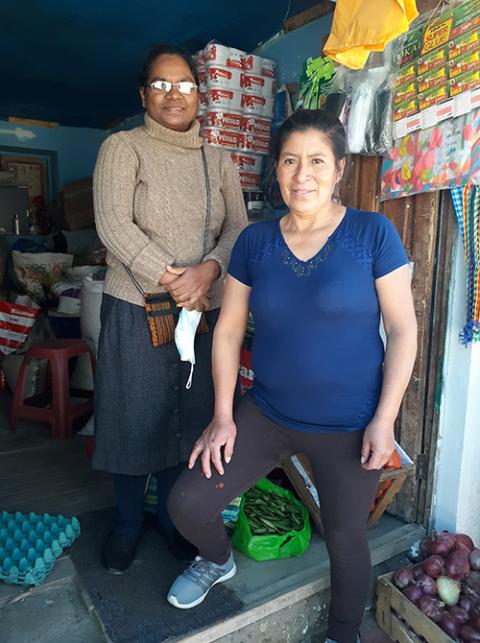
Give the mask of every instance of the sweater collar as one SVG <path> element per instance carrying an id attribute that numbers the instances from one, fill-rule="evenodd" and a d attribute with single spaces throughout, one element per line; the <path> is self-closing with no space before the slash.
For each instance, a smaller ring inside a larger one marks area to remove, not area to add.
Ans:
<path id="1" fill-rule="evenodd" d="M 195 119 L 188 131 L 182 132 L 170 129 L 162 125 L 153 119 L 146 113 L 144 114 L 145 123 L 145 128 L 148 134 L 165 142 L 185 148 L 200 148 L 203 143 L 199 133 L 199 122 Z"/>

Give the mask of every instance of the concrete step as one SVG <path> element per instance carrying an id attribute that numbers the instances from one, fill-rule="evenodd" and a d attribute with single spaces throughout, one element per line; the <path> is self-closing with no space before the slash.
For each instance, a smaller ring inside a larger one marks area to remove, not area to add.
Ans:
<path id="1" fill-rule="evenodd" d="M 329 564 L 324 542 L 319 536 L 314 536 L 310 549 L 302 558 L 258 563 L 237 554 L 236 558 L 239 571 L 236 577 L 228 585 L 242 600 L 245 607 L 241 613 L 203 630 L 182 638 L 172 640 L 184 643 L 247 643 L 319 643 L 324 635 L 329 601 Z M 386 514 L 378 524 L 370 528 L 368 533 L 372 556 L 373 578 L 399 566 L 404 557 L 404 553 L 424 535 L 424 529 L 417 524 L 406 524 Z M 378 631 L 375 639 L 370 627 L 370 639 L 380 641 Z M 373 581 L 370 602 L 374 601 L 374 585 Z"/>

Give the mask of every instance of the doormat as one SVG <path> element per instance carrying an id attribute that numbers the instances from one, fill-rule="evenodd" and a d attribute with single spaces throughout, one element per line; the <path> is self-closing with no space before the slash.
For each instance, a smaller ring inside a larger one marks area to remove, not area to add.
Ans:
<path id="1" fill-rule="evenodd" d="M 214 587 L 202 604 L 190 610 L 178 610 L 165 601 L 168 590 L 175 577 L 185 568 L 185 564 L 173 558 L 159 533 L 152 529 L 143 532 L 134 562 L 123 575 L 112 575 L 106 572 L 101 565 L 100 554 L 104 542 L 111 528 L 113 508 L 90 512 L 80 517 L 82 534 L 70 552 L 71 559 L 106 631 L 113 643 L 160 643 L 174 640 L 210 626 L 240 612 L 243 604 L 226 584 Z"/>

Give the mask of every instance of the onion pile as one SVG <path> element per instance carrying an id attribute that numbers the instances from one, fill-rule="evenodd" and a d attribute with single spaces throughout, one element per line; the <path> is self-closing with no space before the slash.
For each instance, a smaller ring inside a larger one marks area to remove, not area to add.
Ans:
<path id="1" fill-rule="evenodd" d="M 480 642 L 480 548 L 476 548 L 471 538 L 465 534 L 454 534 L 444 531 L 435 533 L 423 539 L 419 546 L 424 560 L 417 564 L 399 568 L 393 575 L 393 581 L 403 594 L 455 641 L 462 643 Z"/>

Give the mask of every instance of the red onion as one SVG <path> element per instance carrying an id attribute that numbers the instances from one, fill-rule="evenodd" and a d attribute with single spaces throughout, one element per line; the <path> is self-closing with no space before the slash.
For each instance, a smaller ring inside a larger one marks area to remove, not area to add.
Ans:
<path id="1" fill-rule="evenodd" d="M 425 574 L 435 579 L 444 574 L 444 570 L 445 562 L 441 556 L 437 555 L 433 555 L 424 560 L 423 567 Z"/>
<path id="2" fill-rule="evenodd" d="M 480 630 L 480 602 L 477 601 L 473 606 L 471 610 L 470 611 L 470 624 L 477 629 Z"/>
<path id="3" fill-rule="evenodd" d="M 470 552 L 475 548 L 474 544 L 472 540 L 468 535 L 464 534 L 456 534 L 455 536 L 455 540 L 457 544 L 460 544 L 465 546 Z"/>
<path id="4" fill-rule="evenodd" d="M 462 625 L 466 624 L 469 620 L 469 615 L 467 611 L 457 605 L 458 606 L 454 606 L 449 609 L 449 613 L 457 620 L 460 625 Z"/>
<path id="5" fill-rule="evenodd" d="M 430 556 L 431 539 L 430 537 L 424 537 L 420 542 L 420 551 L 424 557 Z"/>
<path id="6" fill-rule="evenodd" d="M 463 596 L 462 596 L 458 604 L 459 606 L 460 607 L 470 613 L 471 610 L 475 603 L 475 601 L 472 596 L 465 595 Z"/>
<path id="7" fill-rule="evenodd" d="M 468 588 L 468 592 L 474 594 L 474 598 L 480 601 L 480 572 L 476 571 L 471 571 L 466 580 L 465 579 L 465 584 Z"/>
<path id="8" fill-rule="evenodd" d="M 413 577 L 411 568 L 401 567 L 395 573 L 393 577 L 393 582 L 399 589 L 403 589 L 407 587 L 411 581 Z"/>
<path id="9" fill-rule="evenodd" d="M 434 579 L 426 574 L 421 574 L 414 582 L 414 584 L 421 589 L 423 594 L 436 594 L 436 584 Z"/>
<path id="10" fill-rule="evenodd" d="M 418 602 L 418 606 L 423 613 L 434 622 L 438 623 L 441 619 L 445 611 L 445 604 L 441 601 L 435 597 L 431 595 L 425 595 L 420 598 Z"/>
<path id="11" fill-rule="evenodd" d="M 469 625 L 464 625 L 461 629 L 460 634 L 463 642 L 464 641 L 467 643 L 475 643 L 480 641 L 480 631 Z"/>
<path id="12" fill-rule="evenodd" d="M 407 598 L 409 600 L 415 604 L 417 604 L 422 596 L 423 595 L 422 591 L 419 587 L 412 585 L 410 585 L 404 589 L 403 593 Z"/>
<path id="13" fill-rule="evenodd" d="M 424 575 L 423 563 L 419 563 L 414 565 L 411 569 L 412 569 L 412 575 L 413 579 L 417 579 L 420 576 Z"/>
<path id="14" fill-rule="evenodd" d="M 430 553 L 433 554 L 440 555 L 446 557 L 451 551 L 454 547 L 456 542 L 454 536 L 448 532 L 444 531 L 445 532 L 437 533 L 436 536 L 431 540 Z"/>
<path id="15" fill-rule="evenodd" d="M 455 640 L 457 640 L 460 633 L 461 626 L 459 622 L 451 615 L 447 611 L 442 617 L 439 624 L 442 629 L 452 638 Z"/>
<path id="16" fill-rule="evenodd" d="M 461 546 L 451 553 L 446 560 L 445 569 L 446 574 L 451 578 L 455 580 L 461 580 L 467 578 L 470 572 L 469 552 L 465 547 Z"/>
<path id="17" fill-rule="evenodd" d="M 479 601 L 475 601 L 470 611 L 472 615 L 476 615 L 480 616 L 480 603 Z"/>
<path id="18" fill-rule="evenodd" d="M 470 556 L 470 564 L 471 568 L 475 571 L 480 571 L 480 549 L 476 548 L 475 548 L 471 551 Z"/>

